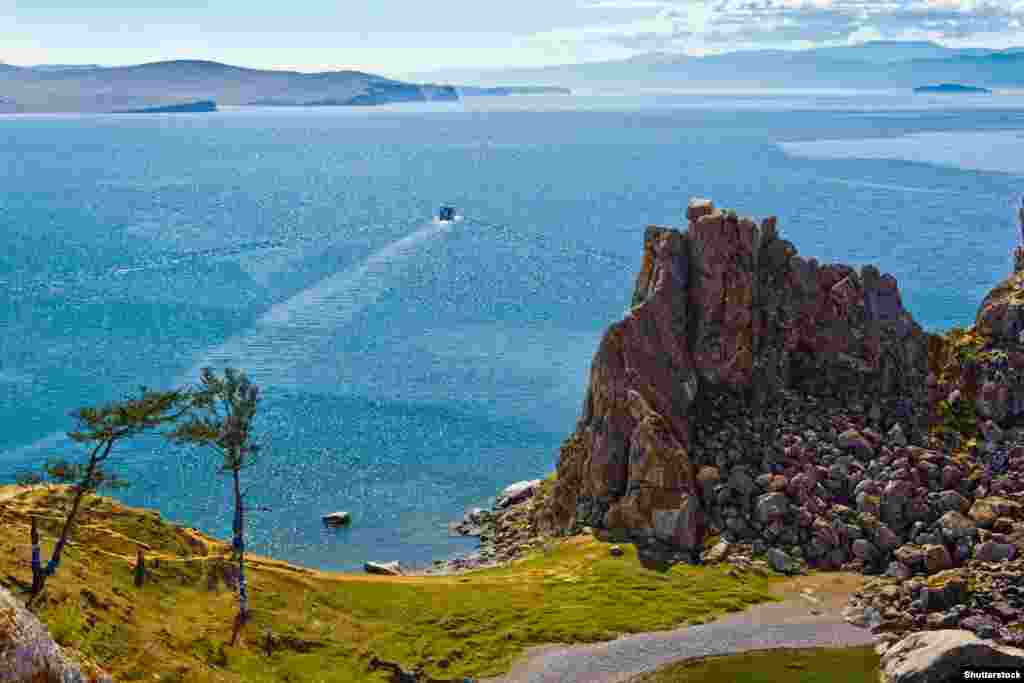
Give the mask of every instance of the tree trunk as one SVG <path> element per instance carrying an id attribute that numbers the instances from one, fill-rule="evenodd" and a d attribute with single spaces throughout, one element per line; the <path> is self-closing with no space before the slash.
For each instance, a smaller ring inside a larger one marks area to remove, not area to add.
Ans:
<path id="1" fill-rule="evenodd" d="M 146 576 L 144 554 L 142 548 L 137 548 L 137 560 L 134 575 L 134 583 L 136 587 L 140 588 L 144 585 Z"/>
<path id="2" fill-rule="evenodd" d="M 248 619 L 248 605 L 244 558 L 245 549 L 244 544 L 244 510 L 242 497 L 240 489 L 239 468 L 234 468 L 233 473 L 233 479 L 235 503 L 235 522 L 236 526 L 234 544 L 237 555 L 238 571 L 238 593 L 239 609 L 235 620 L 231 642 L 232 646 L 236 645 L 242 629 Z"/>
<path id="3" fill-rule="evenodd" d="M 41 592 L 43 585 L 42 569 L 41 565 L 38 528 L 36 517 L 32 517 L 31 524 L 32 567 L 33 580 L 32 583 L 31 595 L 34 596 Z"/>
<path id="4" fill-rule="evenodd" d="M 27 604 L 31 606 L 42 592 L 48 579 L 50 565 L 55 570 L 59 563 L 70 532 L 78 513 L 82 500 L 92 484 L 96 468 L 100 458 L 96 458 L 95 451 L 89 462 L 88 469 L 84 480 L 78 485 L 71 511 L 66 518 L 46 571 L 38 571 L 38 575 L 34 569 L 33 584 L 33 593 Z M 109 441 L 105 449 L 104 458 L 109 452 L 114 442 Z"/>

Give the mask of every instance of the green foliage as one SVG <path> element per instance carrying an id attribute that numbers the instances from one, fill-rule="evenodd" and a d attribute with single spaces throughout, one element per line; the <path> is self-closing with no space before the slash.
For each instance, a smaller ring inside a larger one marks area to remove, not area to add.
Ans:
<path id="1" fill-rule="evenodd" d="M 81 611 L 74 603 L 68 602 L 61 605 L 51 612 L 46 620 L 48 628 L 53 639 L 62 646 L 71 647 L 78 646 L 82 638 L 85 622 Z"/>
<path id="2" fill-rule="evenodd" d="M 959 434 L 965 439 L 971 438 L 977 434 L 977 417 L 975 403 L 965 397 L 953 404 L 944 399 L 939 401 L 938 410 L 942 427 Z"/>
<path id="3" fill-rule="evenodd" d="M 210 665 L 216 667 L 223 667 L 228 665 L 228 657 L 225 647 L 225 643 L 218 641 L 216 642 L 204 637 L 193 642 L 191 648 L 193 654 Z"/>
<path id="4" fill-rule="evenodd" d="M 34 553 L 32 569 L 33 575 L 31 606 L 40 596 L 48 578 L 56 571 L 85 494 L 103 487 L 119 486 L 125 483 L 104 467 L 116 442 L 136 436 L 176 421 L 191 409 L 192 401 L 190 393 L 186 390 L 152 391 L 142 385 L 136 397 L 130 396 L 121 401 L 81 408 L 71 414 L 78 420 L 78 429 L 67 433 L 75 443 L 92 445 L 85 462 L 74 463 L 58 458 L 49 460 L 43 469 L 46 476 L 56 483 L 71 483 L 75 496 L 50 560 L 44 569 L 37 561 L 38 555 Z M 34 526 L 31 531 L 33 546 L 37 544 L 36 531 Z"/>
<path id="5" fill-rule="evenodd" d="M 664 572 L 643 568 L 633 545 L 622 544 L 623 557 L 611 557 L 608 544 L 586 536 L 564 540 L 513 565 L 449 577 L 366 577 L 319 573 L 256 557 L 248 558 L 252 616 L 247 636 L 236 647 L 228 644 L 237 603 L 232 592 L 208 590 L 207 574 L 222 558 L 227 546 L 207 538 L 208 551 L 197 555 L 181 540 L 187 530 L 170 523 L 158 524 L 151 512 L 129 508 L 107 498 L 92 498 L 81 510 L 81 542 L 68 557 L 64 579 L 48 590 L 49 600 L 39 615 L 45 623 L 61 622 L 67 640 L 111 672 L 117 681 L 163 680 L 193 683 L 278 683 L 284 680 L 332 683 L 379 683 L 383 678 L 366 670 L 372 654 L 412 669 L 421 665 L 434 678 L 480 677 L 501 674 L 526 648 L 552 642 L 592 642 L 621 634 L 660 630 L 703 621 L 774 597 L 771 588 L 779 579 L 741 572 L 730 575 L 729 567 L 676 566 Z M 3 522 L 15 535 L 0 534 L 0 575 L 17 575 L 24 567 L 14 537 L 24 532 L 30 513 L 67 506 L 73 495 L 64 489 L 24 492 Z M 142 589 L 133 586 L 132 568 L 138 543 L 148 544 L 149 573 Z M 266 629 L 273 630 L 273 653 L 267 657 L 264 645 Z M 48 545 L 59 522 L 42 523 Z"/>
<path id="6" fill-rule="evenodd" d="M 239 609 L 235 621 L 235 628 L 231 643 L 235 644 L 242 628 L 249 618 L 246 582 L 244 571 L 245 549 L 245 512 L 251 509 L 245 505 L 245 496 L 240 483 L 240 471 L 253 463 L 260 447 L 251 441 L 251 432 L 259 401 L 259 390 L 244 373 L 229 367 L 225 369 L 224 376 L 219 378 L 209 367 L 201 371 L 201 388 L 191 396 L 192 416 L 168 435 L 170 439 L 178 444 L 210 447 L 221 456 L 220 472 L 232 474 L 234 509 L 233 538 L 233 558 L 237 561 L 239 573 L 238 588 Z"/>
<path id="7" fill-rule="evenodd" d="M 246 374 L 229 367 L 225 369 L 223 378 L 219 377 L 209 368 L 203 368 L 201 375 L 201 387 L 192 397 L 193 415 L 167 436 L 177 444 L 210 447 L 222 456 L 221 471 L 226 472 L 236 472 L 253 463 L 260 449 L 258 445 L 251 443 L 251 430 L 259 400 L 259 389 L 249 379 Z"/>

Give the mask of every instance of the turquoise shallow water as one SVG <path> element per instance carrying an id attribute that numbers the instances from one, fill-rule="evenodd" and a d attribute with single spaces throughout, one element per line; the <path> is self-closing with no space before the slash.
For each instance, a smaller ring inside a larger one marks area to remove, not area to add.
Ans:
<path id="1" fill-rule="evenodd" d="M 356 110 L 228 111 L 213 115 L 0 117 L 0 231 L 6 247 L 0 255 L 0 480 L 70 446 L 60 434 L 74 426 L 67 414 L 77 406 L 117 397 L 137 385 L 164 386 L 196 377 L 199 365 L 230 363 L 249 370 L 266 394 L 259 421 L 266 457 L 253 473 L 255 501 L 272 509 L 251 518 L 253 546 L 261 552 L 326 568 L 355 569 L 367 558 L 422 564 L 471 547 L 471 541 L 447 538 L 446 523 L 511 481 L 543 475 L 554 466 L 559 442 L 573 429 L 600 334 L 628 305 L 646 223 L 680 224 L 689 196 L 708 196 L 747 215 L 779 214 L 781 230 L 805 255 L 857 265 L 872 261 L 898 278 L 908 307 L 928 329 L 968 323 L 984 293 L 1006 272 L 1017 231 L 1011 206 L 1024 191 L 1024 102 L 1011 97 L 975 105 L 892 96 L 779 95 L 733 99 L 698 96 L 534 99 Z M 227 490 L 207 455 L 177 451 L 157 440 L 137 444 L 119 455 L 119 470 L 134 483 L 120 497 L 226 537 L 230 526 Z M 325 531 L 318 517 L 339 508 L 353 512 L 352 529 Z M 466 220 L 439 226 L 430 217 L 443 202 L 456 203 Z"/>

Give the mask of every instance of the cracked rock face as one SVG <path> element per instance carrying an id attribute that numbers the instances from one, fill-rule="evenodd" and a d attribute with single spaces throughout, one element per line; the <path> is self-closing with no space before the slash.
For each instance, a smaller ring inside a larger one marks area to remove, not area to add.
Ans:
<path id="1" fill-rule="evenodd" d="M 740 396 L 753 413 L 786 390 L 867 401 L 904 430 L 914 437 L 927 424 L 927 344 L 925 335 L 903 307 L 895 279 L 868 265 L 860 270 L 801 258 L 791 243 L 778 237 L 774 217 L 760 223 L 716 209 L 709 200 L 691 201 L 686 231 L 653 226 L 646 229 L 643 259 L 628 315 L 608 328 L 593 359 L 589 386 L 577 429 L 563 447 L 548 517 L 556 531 L 590 526 L 641 542 L 658 542 L 669 548 L 697 551 L 703 540 L 712 477 L 746 482 L 748 500 L 759 474 L 774 474 L 771 468 L 748 473 L 702 470 L 693 455 L 695 427 L 714 418 L 711 400 L 718 395 Z M 780 528 L 789 508 L 783 493 L 790 481 L 777 472 L 764 483 L 773 493 L 757 502 L 762 523 Z M 731 525 L 742 529 L 750 515 L 730 515 Z M 875 445 L 863 438 L 855 446 L 869 453 Z M 810 472 L 809 498 L 821 475 Z M 834 476 L 847 477 L 842 464 Z"/>
<path id="2" fill-rule="evenodd" d="M 0 683 L 113 683 L 105 674 L 84 674 L 76 663 L 53 641 L 44 625 L 4 588 L 0 587 Z"/>

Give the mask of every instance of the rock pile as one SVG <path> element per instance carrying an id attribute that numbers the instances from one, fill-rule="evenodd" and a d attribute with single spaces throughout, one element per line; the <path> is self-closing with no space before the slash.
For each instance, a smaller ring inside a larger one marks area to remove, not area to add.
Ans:
<path id="1" fill-rule="evenodd" d="M 477 552 L 450 560 L 439 560 L 434 562 L 434 566 L 423 572 L 429 574 L 444 574 L 499 565 L 523 556 L 526 552 L 539 546 L 543 541 L 543 537 L 534 518 L 548 493 L 541 479 L 509 485 L 501 492 L 493 509 L 488 510 L 478 507 L 467 510 L 462 520 L 450 523 L 449 532 L 454 535 L 473 536 L 480 538 L 480 547 Z"/>

